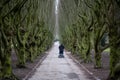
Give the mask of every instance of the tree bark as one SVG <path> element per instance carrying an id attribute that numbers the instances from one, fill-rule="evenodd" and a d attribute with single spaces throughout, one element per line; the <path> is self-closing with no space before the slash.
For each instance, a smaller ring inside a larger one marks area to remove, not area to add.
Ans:
<path id="1" fill-rule="evenodd" d="M 110 46 L 111 51 L 110 52 L 110 73 L 108 79 L 109 80 L 120 80 L 120 40 L 119 42 L 120 36 L 120 32 L 118 31 L 120 28 L 119 29 L 120 25 L 120 24 L 117 23 L 120 22 L 120 16 L 117 14 L 120 13 L 120 6 L 118 9 L 118 4 L 117 6 L 116 1 L 112 0 L 111 0 L 111 4 L 112 2 L 109 13 L 108 16 L 109 14 L 109 20 L 108 18 L 109 22 L 109 25 L 110 23 L 109 28 L 109 32 Z"/>

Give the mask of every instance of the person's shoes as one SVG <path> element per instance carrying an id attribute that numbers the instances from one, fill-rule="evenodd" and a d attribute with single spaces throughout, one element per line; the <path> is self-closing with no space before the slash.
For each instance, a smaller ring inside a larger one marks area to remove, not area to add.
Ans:
<path id="1" fill-rule="evenodd" d="M 65 55 L 61 54 L 57 57 L 60 58 L 64 58 L 64 56 Z"/>

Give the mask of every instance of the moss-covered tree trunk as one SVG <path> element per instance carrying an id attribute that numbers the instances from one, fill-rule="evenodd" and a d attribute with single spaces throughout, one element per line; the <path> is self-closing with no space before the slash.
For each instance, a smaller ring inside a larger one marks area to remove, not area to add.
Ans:
<path id="1" fill-rule="evenodd" d="M 110 72 L 108 80 L 120 80 L 120 14 L 119 16 L 120 10 L 120 6 L 117 5 L 120 5 L 120 1 L 116 0 L 117 1 L 111 0 L 110 0 L 111 2 L 110 10 L 108 15 L 109 27 L 109 32 L 110 46 L 111 51 L 110 52 Z"/>
<path id="2" fill-rule="evenodd" d="M 8 49 L 4 51 L 4 55 L 5 54 L 1 61 L 2 68 L 1 72 L 2 70 L 2 77 L 3 79 L 7 79 L 8 77 L 8 79 L 12 77 L 12 73 L 11 60 L 11 56 L 10 49 Z"/>
<path id="3" fill-rule="evenodd" d="M 95 59 L 94 68 L 96 68 L 97 69 L 102 67 L 101 62 L 101 53 L 99 49 L 99 31 L 98 33 L 96 29 L 96 34 L 94 33 L 96 35 L 94 41 L 95 39 L 94 44 L 94 51 L 95 49 L 94 58 L 95 58 L 94 61 Z"/>
<path id="4" fill-rule="evenodd" d="M 11 49 L 12 39 L 12 30 L 11 32 L 10 27 L 6 29 L 5 26 L 6 28 L 6 24 L 2 22 L 1 24 L 0 22 L 1 26 L 0 28 L 1 30 L 1 34 L 0 32 L 1 36 L 1 42 L 0 49 L 1 47 L 0 54 L 1 59 L 0 57 L 1 65 L 1 77 L 0 78 L 3 80 L 17 80 L 17 79 L 14 75 L 12 71 L 11 60 L 11 51 L 12 47 Z"/>
<path id="5" fill-rule="evenodd" d="M 87 63 L 92 62 L 91 55 L 91 51 L 90 53 L 91 47 L 91 36 L 89 31 L 88 34 L 87 39 L 87 43 L 88 47 L 87 45 L 86 55 L 84 56 L 86 56 L 85 61 Z"/>
<path id="6" fill-rule="evenodd" d="M 25 33 L 23 30 L 18 29 L 17 32 L 17 42 L 18 40 L 17 47 L 17 52 L 18 62 L 17 67 L 24 68 L 25 68 L 26 59 L 25 54 L 25 40 L 24 39 L 25 35 L 24 37 Z"/>
<path id="7" fill-rule="evenodd" d="M 25 67 L 26 59 L 28 55 L 29 54 L 25 52 L 28 51 L 32 52 L 31 53 L 30 57 L 33 58 L 34 51 L 36 55 L 35 56 L 39 55 L 38 52 L 38 42 L 37 44 L 35 39 L 33 42 L 36 43 L 36 47 L 32 47 L 32 51 L 27 49 L 31 49 L 29 47 L 30 44 L 29 43 L 27 44 L 28 38 L 30 36 L 30 40 L 34 37 L 38 35 L 40 34 L 36 31 L 40 31 L 38 30 L 41 29 L 40 25 L 36 25 L 40 23 L 40 20 L 45 19 L 42 21 L 45 21 L 44 25 L 42 25 L 42 28 L 46 28 L 46 31 L 49 32 L 46 36 L 42 31 L 45 31 L 43 30 L 40 32 L 43 33 L 42 36 L 42 37 L 46 38 L 47 36 L 50 38 L 44 42 L 40 48 L 44 49 L 45 52 L 45 48 L 48 42 L 51 44 L 52 42 L 53 36 L 52 31 L 49 31 L 48 27 L 48 23 L 50 18 L 49 16 L 52 14 L 50 14 L 52 11 L 52 7 L 53 1 L 43 0 L 39 1 L 41 0 L 0 0 L 0 80 L 16 80 L 16 79 L 12 72 L 12 69 L 11 64 L 12 66 L 11 57 L 11 45 L 14 45 L 14 48 L 16 52 L 18 59 L 18 66 L 21 67 Z M 32 35 L 33 36 L 29 35 L 30 31 Z M 51 36 L 48 35 L 50 32 Z M 26 48 L 26 43 L 28 46 Z M 33 34 L 31 31 L 33 30 Z M 43 5 L 46 4 L 48 5 Z M 42 16 L 43 18 L 40 17 Z M 12 43 L 11 41 L 12 39 Z"/>
<path id="8" fill-rule="evenodd" d="M 96 51 L 95 52 L 95 61 L 94 68 L 96 68 L 97 69 L 102 67 L 101 60 L 101 53 Z"/>
<path id="9" fill-rule="evenodd" d="M 109 76 L 110 80 L 120 80 L 120 44 L 119 46 L 120 42 L 120 38 L 116 37 L 116 35 L 119 35 L 120 37 L 120 34 L 118 34 L 117 30 L 120 29 L 120 28 L 114 25 L 110 27 L 110 34 L 109 32 L 110 36 L 109 37 L 111 46 L 110 47 L 111 51 L 110 52 L 110 75 Z"/>
<path id="10" fill-rule="evenodd" d="M 19 47 L 22 48 L 17 51 L 19 52 L 17 56 L 18 56 L 18 62 L 17 67 L 21 68 L 25 68 L 26 59 L 25 56 L 25 49 L 23 47 Z"/>

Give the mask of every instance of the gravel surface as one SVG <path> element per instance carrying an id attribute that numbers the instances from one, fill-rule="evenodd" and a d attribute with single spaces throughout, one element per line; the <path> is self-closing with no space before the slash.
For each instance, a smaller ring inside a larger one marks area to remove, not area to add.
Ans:
<path id="1" fill-rule="evenodd" d="M 78 56 L 74 55 L 71 55 L 78 61 L 79 61 L 79 64 L 83 66 L 88 70 L 89 74 L 93 76 L 95 78 L 97 79 L 95 80 L 106 80 L 109 74 L 110 70 L 109 69 L 109 65 L 110 57 L 109 53 L 105 52 L 103 52 L 102 55 L 102 66 L 104 66 L 100 69 L 94 69 L 94 62 L 88 63 L 80 63 L 82 61 Z M 92 58 L 93 62 L 94 60 L 94 56 L 93 58 L 94 54 L 92 52 L 92 56 L 91 54 Z"/>

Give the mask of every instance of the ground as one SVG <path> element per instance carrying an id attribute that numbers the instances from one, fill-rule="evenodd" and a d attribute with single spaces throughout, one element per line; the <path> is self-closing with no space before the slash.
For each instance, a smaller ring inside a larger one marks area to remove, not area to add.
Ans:
<path id="1" fill-rule="evenodd" d="M 27 62 L 26 67 L 25 69 L 18 69 L 15 65 L 17 61 L 17 58 L 14 57 L 17 55 L 13 54 L 12 55 L 12 62 L 15 63 L 11 66 L 13 66 L 13 71 L 16 76 L 21 80 L 60 80 L 58 79 L 63 80 L 96 80 L 94 79 L 101 80 L 105 80 L 107 78 L 109 71 L 109 57 L 108 53 L 103 53 L 102 57 L 103 67 L 102 69 L 94 69 L 93 66 L 95 64 L 91 63 L 87 64 L 83 63 L 80 63 L 80 61 L 77 57 L 72 55 L 68 52 L 65 52 L 65 58 L 58 58 L 58 51 L 56 46 L 53 46 L 53 47 L 48 54 L 40 56 L 32 63 L 31 62 Z M 76 58 L 78 59 L 75 59 Z M 84 79 L 81 79 L 82 78 Z"/>
<path id="2" fill-rule="evenodd" d="M 94 69 L 94 55 L 93 52 L 91 56 L 92 56 L 92 60 L 93 62 L 91 63 L 81 63 L 81 59 L 77 56 L 75 55 L 71 55 L 75 58 L 76 58 L 79 63 L 79 65 L 80 65 L 84 66 L 87 70 L 87 72 L 95 78 L 101 80 L 106 80 L 108 77 L 110 71 L 109 68 L 109 58 L 110 60 L 109 55 L 110 57 L 109 52 L 106 52 L 106 51 L 102 53 L 102 68 L 100 69 Z"/>
<path id="3" fill-rule="evenodd" d="M 39 67 L 37 66 L 41 64 L 40 63 L 44 60 L 47 55 L 47 53 L 41 55 L 36 58 L 33 62 L 29 62 L 29 60 L 26 64 L 26 68 L 21 68 L 21 69 L 16 67 L 17 62 L 17 58 L 15 53 L 13 50 L 12 55 L 12 64 L 13 72 L 16 76 L 17 78 L 18 76 L 18 79 L 22 80 L 27 78 L 33 71 L 34 73 L 34 68 Z"/>
<path id="4" fill-rule="evenodd" d="M 93 79 L 89 79 L 87 75 L 85 74 L 84 70 L 80 69 L 82 68 L 78 66 L 72 59 L 73 58 L 71 58 L 66 54 L 68 53 L 64 53 L 65 58 L 64 56 L 64 58 L 60 58 L 58 57 L 59 55 L 59 49 L 58 51 L 59 44 L 54 44 L 54 45 L 50 51 L 49 52 L 49 53 L 45 59 L 37 69 L 36 67 L 36 70 L 34 74 L 30 77 L 29 76 L 28 80 L 91 80 Z"/>

